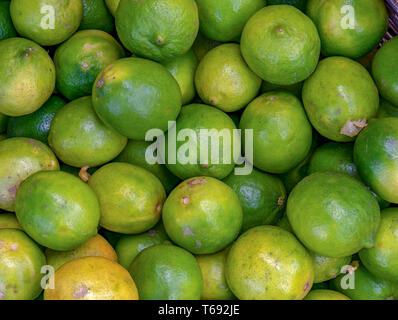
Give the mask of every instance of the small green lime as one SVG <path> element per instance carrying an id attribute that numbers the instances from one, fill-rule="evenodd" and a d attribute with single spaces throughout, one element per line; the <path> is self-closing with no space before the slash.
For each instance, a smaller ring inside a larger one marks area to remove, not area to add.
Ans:
<path id="1" fill-rule="evenodd" d="M 105 0 L 83 0 L 83 17 L 78 30 L 90 30 L 94 29 L 97 30 L 101 30 L 109 33 L 113 31 L 114 27 L 114 20 L 105 3 Z"/>

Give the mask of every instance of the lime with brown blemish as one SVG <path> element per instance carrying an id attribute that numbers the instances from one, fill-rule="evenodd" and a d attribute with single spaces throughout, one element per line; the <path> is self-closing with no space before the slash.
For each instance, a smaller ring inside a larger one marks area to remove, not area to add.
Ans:
<path id="1" fill-rule="evenodd" d="M 60 171 L 40 171 L 31 176 L 22 183 L 17 192 L 15 203 L 15 209 L 18 220 L 25 231 L 29 235 L 38 243 L 48 248 L 59 251 L 65 251 L 75 249 L 97 234 L 97 229 L 100 216 L 100 210 L 98 201 L 94 193 L 89 186 L 73 175 Z"/>
<path id="2" fill-rule="evenodd" d="M 304 298 L 310 290 L 313 283 L 314 274 L 311 257 L 306 250 L 292 234 L 278 227 L 272 226 L 259 226 L 249 230 L 239 237 L 237 241 L 233 244 L 228 255 L 226 266 L 226 278 L 230 289 L 240 300 L 300 300 Z"/>
<path id="3" fill-rule="evenodd" d="M 398 107 L 398 82 L 397 78 L 398 70 L 398 37 L 396 37 L 383 44 L 383 45 L 377 52 L 373 60 L 372 65 L 372 74 L 374 78 L 379 90 L 382 97 L 387 100 L 394 105 Z"/>
<path id="4" fill-rule="evenodd" d="M 57 90 L 71 101 L 82 96 L 91 95 L 94 82 L 100 72 L 109 64 L 125 56 L 124 50 L 121 46 L 112 36 L 105 32 L 98 30 L 86 30 L 78 32 L 57 48 L 54 57 L 54 61 L 57 75 L 56 84 Z"/>
<path id="5" fill-rule="evenodd" d="M 18 229 L 23 230 L 18 221 L 14 213 L 1 213 L 0 211 L 0 229 Z"/>
<path id="6" fill-rule="evenodd" d="M 264 80 L 279 85 L 289 85 L 303 81 L 313 73 L 319 60 L 320 48 L 320 39 L 316 27 L 310 18 L 293 6 L 283 5 L 275 5 L 273 6 L 268 6 L 256 12 L 248 21 L 243 30 L 241 40 L 241 45 L 242 55 L 251 69 Z"/>
<path id="7" fill-rule="evenodd" d="M 105 2 L 109 10 L 113 16 L 115 16 L 120 0 L 105 0 Z"/>
<path id="8" fill-rule="evenodd" d="M 47 144 L 48 142 L 48 136 L 50 129 L 51 123 L 57 111 L 61 109 L 67 102 L 62 98 L 58 96 L 52 95 L 46 103 L 36 111 L 30 114 L 24 116 L 16 117 L 10 117 L 8 122 L 7 131 L 7 137 L 25 137 L 35 139 Z"/>
<path id="9" fill-rule="evenodd" d="M 309 252 L 313 261 L 314 273 L 314 283 L 319 283 L 327 281 L 335 278 L 339 275 L 342 268 L 347 265 L 351 262 L 351 256 L 335 258 L 320 255 L 309 250 Z"/>
<path id="10" fill-rule="evenodd" d="M 67 1 L 51 0 L 12 0 L 10 10 L 12 20 L 17 31 L 22 36 L 31 39 L 39 44 L 43 46 L 51 46 L 56 45 L 68 39 L 78 28 L 81 22 L 83 15 L 83 5 L 82 0 L 71 0 Z"/>
<path id="11" fill-rule="evenodd" d="M 166 68 L 160 64 L 149 60 L 138 58 L 124 58 L 108 65 L 98 76 L 93 87 L 92 98 L 94 109 L 101 120 L 107 125 L 129 139 L 144 140 L 148 130 L 156 128 L 165 131 L 168 129 L 168 121 L 175 121 L 181 109 L 181 93 L 180 88 L 177 82 Z"/>
<path id="12" fill-rule="evenodd" d="M 310 150 L 312 141 L 312 129 L 308 120 L 301 102 L 297 97 L 290 93 L 285 91 L 275 91 L 266 93 L 257 98 L 250 103 L 244 111 L 241 118 L 239 128 L 243 130 L 253 130 L 253 165 L 257 168 L 270 173 L 279 174 L 285 173 L 299 165 L 305 158 Z M 243 139 L 244 144 L 244 148 L 249 147 L 250 140 Z"/>
<path id="13" fill-rule="evenodd" d="M 198 32 L 199 26 L 199 21 L 197 5 L 194 0 L 151 0 L 141 1 L 121 0 L 119 4 L 115 19 L 117 32 L 120 39 L 126 48 L 135 54 L 156 61 L 166 61 L 186 53 L 192 46 Z"/>
<path id="14" fill-rule="evenodd" d="M 282 181 L 277 177 L 255 169 L 248 175 L 236 175 L 232 173 L 227 177 L 223 181 L 233 189 L 237 195 L 243 210 L 243 223 L 241 233 L 253 227 L 261 225 L 273 224 L 282 215 L 287 199 L 286 191 Z"/>
<path id="15" fill-rule="evenodd" d="M 360 258 L 362 262 L 369 271 L 377 277 L 398 283 L 398 208 L 389 208 L 381 211 L 381 222 L 375 237 L 375 247 L 361 250 L 359 253 Z"/>
<path id="16" fill-rule="evenodd" d="M 199 12 L 200 29 L 203 34 L 210 39 L 225 42 L 233 41 L 239 38 L 245 25 L 248 20 L 254 13 L 262 8 L 267 4 L 267 0 L 220 0 L 216 1 L 212 0 L 196 0 Z"/>
<path id="17" fill-rule="evenodd" d="M 196 177 L 187 180 L 178 185 L 170 194 L 165 203 L 162 216 L 164 225 L 167 233 L 173 242 L 195 254 L 207 254 L 214 253 L 223 249 L 229 245 L 238 235 L 242 226 L 242 209 L 237 196 L 233 190 L 226 184 L 214 178 L 208 177 Z"/>
<path id="18" fill-rule="evenodd" d="M 163 63 L 167 70 L 171 73 L 178 83 L 181 91 L 182 97 L 182 104 L 185 105 L 192 101 L 196 94 L 194 82 L 195 73 L 198 66 L 198 60 L 193 50 L 191 48 L 187 53 L 183 54 Z"/>
<path id="19" fill-rule="evenodd" d="M 247 105 L 251 100 L 255 98 L 260 88 L 262 80 L 248 67 L 241 54 L 239 44 L 230 43 L 218 46 L 207 53 L 205 57 L 201 60 L 195 75 L 195 83 L 197 91 L 203 102 L 206 104 L 214 106 L 226 112 L 233 112 L 241 109 Z"/>
<path id="20" fill-rule="evenodd" d="M 102 165 L 112 160 L 123 150 L 127 143 L 127 139 L 103 124 L 97 116 L 92 106 L 91 97 L 83 97 L 70 102 L 57 112 L 52 122 L 48 140 L 51 147 L 61 161 L 71 166 L 80 167 L 86 166 L 93 167 Z"/>
<path id="21" fill-rule="evenodd" d="M 118 259 L 119 264 L 128 269 L 135 258 L 141 251 L 151 246 L 161 244 L 169 239 L 165 231 L 162 223 L 160 222 L 153 228 L 149 230 L 144 233 L 136 235 L 125 235 L 120 238 L 117 243 L 115 247 Z"/>
<path id="22" fill-rule="evenodd" d="M 137 286 L 140 298 L 143 300 L 200 300 L 203 286 L 200 268 L 194 256 L 187 251 L 176 246 L 168 244 L 169 245 L 158 245 L 152 246 L 142 251 L 136 258 L 130 266 L 129 271 L 133 278 Z"/>
<path id="23" fill-rule="evenodd" d="M 42 143 L 36 140 L 25 138 L 9 138 L 0 142 L 0 208 L 9 211 L 14 211 L 15 194 L 21 182 L 31 175 L 38 171 L 45 170 L 59 170 L 59 165 L 57 159 L 51 149 Z"/>
<path id="24" fill-rule="evenodd" d="M 398 151 L 398 118 L 387 117 L 389 118 L 374 119 L 368 122 L 369 124 L 358 137 L 354 146 L 354 161 L 357 166 L 360 175 L 364 182 L 371 187 L 371 189 L 383 199 L 393 203 L 398 203 L 398 195 L 397 191 L 398 182 L 397 178 L 398 168 L 398 163 L 396 155 Z"/>
<path id="25" fill-rule="evenodd" d="M 203 289 L 201 299 L 204 300 L 234 300 L 236 299 L 230 290 L 226 281 L 225 274 L 225 266 L 229 248 L 217 253 L 206 255 L 201 255 L 195 256 L 198 262 L 202 273 L 203 283 Z"/>
<path id="26" fill-rule="evenodd" d="M 41 271 L 42 267 L 46 265 L 46 259 L 44 254 L 36 243 L 26 235 L 23 231 L 15 229 L 0 229 L 0 300 L 34 300 L 41 293 L 42 289 L 40 284 L 42 277 Z"/>
<path id="27" fill-rule="evenodd" d="M 166 194 L 163 186 L 159 180 L 150 172 L 140 167 L 125 163 L 114 162 L 106 165 L 97 170 L 91 177 L 88 182 L 89 186 L 93 189 L 99 200 L 101 211 L 100 225 L 105 228 L 111 231 L 126 234 L 136 234 L 144 232 L 154 227 L 160 218 Z"/>
<path id="28" fill-rule="evenodd" d="M 131 277 L 127 270 L 115 262 L 103 257 L 82 257 L 84 258 L 75 259 L 63 265 L 55 272 L 53 280 L 56 285 L 53 289 L 49 288 L 44 291 L 44 300 L 139 300 L 138 292 L 134 281 Z"/>
<path id="29" fill-rule="evenodd" d="M 114 20 L 112 15 L 106 5 L 105 0 L 83 0 L 83 17 L 78 30 L 101 30 L 109 33 L 113 31 L 114 27 Z"/>
<path id="30" fill-rule="evenodd" d="M 9 38 L 0 42 L 0 58 L 3 66 L 0 71 L 0 113 L 11 116 L 20 116 L 34 112 L 38 109 L 46 102 L 53 92 L 56 78 L 54 64 L 47 52 L 37 44 L 32 41 L 21 38 Z"/>
<path id="31" fill-rule="evenodd" d="M 315 72 L 305 81 L 302 93 L 303 102 L 308 116 L 313 126 L 320 134 L 329 139 L 338 142 L 347 142 L 355 140 L 355 138 L 366 125 L 368 120 L 376 116 L 379 106 L 379 97 L 377 88 L 370 75 L 366 69 L 356 61 L 343 57 L 329 57 L 320 62 Z"/>
<path id="32" fill-rule="evenodd" d="M 8 116 L 4 115 L 0 113 L 0 133 L 4 133 L 2 132 L 6 131 L 8 122 L 9 120 Z"/>
<path id="33" fill-rule="evenodd" d="M 236 134 L 236 127 L 233 121 L 228 115 L 217 108 L 202 104 L 191 104 L 182 108 L 181 112 L 176 121 L 176 125 L 173 129 L 177 137 L 182 135 L 184 140 L 180 139 L 174 142 L 175 137 L 171 136 L 169 131 L 166 135 L 165 160 L 167 168 L 175 175 L 181 179 L 204 175 L 222 179 L 231 173 L 240 154 L 241 148 L 241 143 L 240 139 Z M 175 148 L 169 148 L 170 142 L 175 144 Z"/>
<path id="34" fill-rule="evenodd" d="M 325 56 L 343 56 L 355 59 L 363 56 L 370 52 L 381 41 L 387 30 L 388 24 L 388 13 L 383 0 L 355 0 L 348 2 L 344 0 L 309 0 L 307 6 L 307 13 L 314 22 L 318 29 L 322 45 L 322 54 Z"/>
<path id="35" fill-rule="evenodd" d="M 351 300 L 351 299 L 344 295 L 336 291 L 330 290 L 323 290 L 319 289 L 317 290 L 313 290 L 308 294 L 304 300 Z"/>
<path id="36" fill-rule="evenodd" d="M 287 216 L 294 232 L 300 241 L 309 249 L 321 255 L 335 258 L 349 256 L 364 248 L 371 248 L 374 244 L 374 239 L 380 220 L 380 210 L 377 200 L 367 188 L 361 182 L 347 174 L 329 171 L 321 171 L 308 176 L 298 183 L 289 196 L 287 204 Z"/>
<path id="37" fill-rule="evenodd" d="M 117 262 L 117 256 L 115 251 L 108 241 L 104 239 L 101 235 L 97 234 L 84 243 L 80 246 L 73 250 L 67 251 L 58 251 L 52 250 L 47 248 L 45 252 L 47 260 L 47 264 L 51 266 L 56 270 L 66 263 L 75 259 L 86 257 L 96 256 L 106 258 L 112 261 Z"/>
<path id="38" fill-rule="evenodd" d="M 11 38 L 16 36 L 16 31 L 13 25 L 13 23 L 10 14 L 10 1 L 6 1 L 2 0 L 0 2 L 0 40 L 5 40 L 3 39 Z"/>

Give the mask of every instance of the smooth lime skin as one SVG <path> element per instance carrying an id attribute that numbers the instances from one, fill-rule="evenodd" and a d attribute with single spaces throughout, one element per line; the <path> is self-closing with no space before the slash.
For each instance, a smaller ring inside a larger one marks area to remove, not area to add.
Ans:
<path id="1" fill-rule="evenodd" d="M 137 286 L 139 294 L 141 300 L 200 300 L 202 292 L 202 277 L 200 268 L 194 256 L 185 250 L 181 248 L 171 245 L 156 245 L 143 250 L 135 259 L 129 269 L 129 271 L 133 278 Z"/>
<path id="2" fill-rule="evenodd" d="M 25 231 L 30 236 L 38 243 L 48 248 L 60 251 L 73 250 L 97 234 L 97 228 L 100 216 L 100 210 L 98 201 L 93 191 L 82 181 L 78 178 L 70 174 L 60 171 L 41 171 L 31 176 L 23 182 L 17 192 L 15 203 L 15 209 L 18 220 Z"/>
<path id="3" fill-rule="evenodd" d="M 9 121 L 9 117 L 0 113 L 0 133 L 4 133 L 2 132 L 6 131 L 8 122 Z"/>
<path id="4" fill-rule="evenodd" d="M 233 41 L 239 38 L 246 23 L 253 14 L 262 8 L 267 4 L 267 0 L 220 0 L 216 1 L 210 0 L 196 0 L 199 12 L 200 30 L 203 35 L 210 39 L 225 42 Z"/>
<path id="5" fill-rule="evenodd" d="M 157 61 L 165 61 L 186 53 L 192 46 L 199 30 L 199 19 L 197 6 L 195 0 L 151 0 L 141 1 L 121 0 L 116 15 L 116 27 L 118 35 L 124 46 L 133 53 L 146 58 Z"/>
<path id="6" fill-rule="evenodd" d="M 15 195 L 21 182 L 34 173 L 43 170 L 59 170 L 59 165 L 57 159 L 51 149 L 42 143 L 36 140 L 25 138 L 11 138 L 0 141 L 0 208 L 9 211 L 15 211 L 14 203 L 15 201 Z"/>
<path id="7" fill-rule="evenodd" d="M 148 163 L 146 156 L 147 150 L 152 150 L 151 148 L 152 142 L 132 140 L 129 140 L 126 146 L 116 159 L 115 157 L 114 161 L 119 162 L 124 162 L 141 167 L 149 171 L 157 177 L 162 183 L 167 193 L 171 192 L 174 188 L 181 180 L 171 173 L 164 164 L 157 163 L 153 164 Z"/>
<path id="8" fill-rule="evenodd" d="M 242 31 L 241 44 L 242 55 L 251 69 L 264 80 L 279 85 L 289 85 L 303 81 L 311 75 L 314 71 L 318 62 L 320 51 L 320 39 L 316 28 L 311 19 L 296 8 L 292 6 L 284 5 L 278 5 L 274 6 L 268 6 L 256 12 L 249 20 Z"/>
<path id="9" fill-rule="evenodd" d="M 92 106 L 91 97 L 82 97 L 69 103 L 57 112 L 52 122 L 48 140 L 51 147 L 54 151 L 59 159 L 66 164 L 77 167 L 89 166 L 92 167 L 99 166 L 112 160 L 123 150 L 127 143 L 127 139 L 104 125 L 97 116 Z"/>
<path id="10" fill-rule="evenodd" d="M 389 118 L 375 119 L 370 121 L 368 125 L 358 137 L 354 146 L 354 161 L 357 167 L 361 177 L 366 184 L 384 200 L 394 203 L 398 203 L 398 192 L 397 194 L 398 181 L 397 177 L 398 171 L 398 162 L 396 158 L 398 151 L 398 118 Z"/>
<path id="11" fill-rule="evenodd" d="M 57 111 L 61 109 L 67 102 L 63 98 L 54 95 L 50 97 L 48 101 L 41 107 L 36 111 L 30 114 L 23 116 L 17 117 L 13 117 L 9 118 L 7 129 L 7 135 L 9 138 L 14 137 L 25 137 L 34 139 L 42 142 L 47 144 L 51 123 Z"/>
<path id="12" fill-rule="evenodd" d="M 397 117 L 398 117 L 398 107 L 395 106 L 386 100 L 382 99 L 381 98 L 379 109 L 377 114 L 377 118 Z"/>
<path id="13" fill-rule="evenodd" d="M 113 16 L 115 16 L 120 0 L 105 0 L 105 2 L 109 10 Z"/>
<path id="14" fill-rule="evenodd" d="M 0 229 L 0 243 L 2 244 L 0 248 L 0 281 L 1 285 L 0 292 L 0 300 L 34 300 L 42 291 L 40 284 L 42 277 L 41 270 L 42 266 L 46 265 L 46 259 L 44 254 L 36 243 L 26 235 L 23 231 L 15 229 Z"/>
<path id="15" fill-rule="evenodd" d="M 101 120 L 110 127 L 129 139 L 144 140 L 148 130 L 156 128 L 161 130 L 166 131 L 168 127 L 168 121 L 172 121 L 176 120 L 181 108 L 182 101 L 180 89 L 177 82 L 166 68 L 159 64 L 149 60 L 138 58 L 123 58 L 107 66 L 98 76 L 94 83 L 92 96 L 93 104 L 95 110 Z"/>
<path id="16" fill-rule="evenodd" d="M 175 175 L 181 179 L 185 179 L 197 176 L 210 176 L 219 179 L 223 179 L 232 172 L 241 150 L 241 142 L 237 135 L 234 135 L 236 127 L 233 121 L 228 115 L 217 108 L 202 104 L 192 104 L 183 107 L 179 116 L 176 122 L 175 132 L 176 136 L 174 138 L 169 130 L 166 136 L 165 159 L 167 168 Z M 174 151 L 169 145 L 169 140 L 177 146 Z M 208 145 L 207 152 L 207 158 L 205 158 L 205 152 L 201 150 L 201 143 L 204 150 Z M 190 132 L 183 132 L 187 129 L 194 130 Z M 185 133 L 194 135 L 188 138 Z M 206 134 L 212 138 L 207 140 Z M 216 158 L 217 154 L 219 157 L 218 164 Z M 218 148 L 215 141 L 219 141 Z M 201 131 L 202 130 L 207 130 L 207 132 Z M 211 131 L 215 129 L 218 131 Z"/>
<path id="17" fill-rule="evenodd" d="M 349 11 L 343 9 L 348 3 L 344 0 L 309 0 L 307 6 L 307 13 L 314 22 L 318 29 L 322 45 L 322 54 L 325 56 L 343 56 L 355 59 L 362 57 L 371 51 L 381 41 L 387 30 L 388 24 L 388 14 L 383 0 L 351 0 L 349 4 L 353 10 L 354 25 L 349 27 Z"/>
<path id="18" fill-rule="evenodd" d="M 241 300 L 301 300 L 307 295 L 313 283 L 314 274 L 311 257 L 306 250 L 292 234 L 278 227 L 272 226 L 259 226 L 249 230 L 239 237 L 237 241 L 233 244 L 228 255 L 226 266 L 226 276 L 227 282 L 232 292 Z"/>
<path id="19" fill-rule="evenodd" d="M 54 57 L 54 61 L 56 68 L 57 77 L 56 84 L 58 91 L 71 101 L 82 96 L 91 95 L 94 82 L 100 72 L 111 63 L 125 56 L 124 50 L 118 42 L 110 35 L 105 32 L 98 30 L 86 30 L 78 32 L 57 48 Z"/>
<path id="20" fill-rule="evenodd" d="M 351 300 L 351 299 L 344 295 L 336 291 L 330 290 L 323 290 L 317 289 L 319 290 L 313 290 L 308 294 L 304 300 Z"/>
<path id="21" fill-rule="evenodd" d="M 0 211 L 0 229 L 18 229 L 22 230 L 22 228 L 19 223 L 14 213 L 1 213 Z"/>
<path id="22" fill-rule="evenodd" d="M 243 112 L 240 122 L 239 128 L 243 130 L 253 130 L 253 164 L 257 168 L 270 173 L 280 174 L 285 173 L 299 165 L 305 158 L 310 150 L 312 141 L 312 129 L 300 100 L 292 94 L 284 91 L 277 91 L 264 94 L 252 101 Z M 248 142 L 244 138 L 245 148 Z"/>
<path id="23" fill-rule="evenodd" d="M 248 175 L 236 175 L 232 173 L 227 177 L 223 181 L 233 189 L 237 195 L 243 210 L 243 222 L 241 232 L 244 232 L 253 227 L 261 225 L 273 224 L 282 214 L 287 200 L 286 190 L 283 184 L 279 178 L 253 168 L 253 171 Z"/>
<path id="24" fill-rule="evenodd" d="M 356 166 L 353 160 L 353 144 L 347 144 L 332 142 L 327 142 L 321 146 L 316 149 L 313 154 L 309 163 L 308 170 L 308 175 L 320 171 L 334 171 L 338 172 L 345 173 L 351 176 L 359 179 L 359 177 Z"/>
<path id="25" fill-rule="evenodd" d="M 285 4 L 294 6 L 304 12 L 306 7 L 307 1 L 308 0 L 267 0 L 267 5 L 278 5 Z"/>
<path id="26" fill-rule="evenodd" d="M 369 271 L 377 277 L 398 283 L 398 208 L 389 208 L 381 211 L 381 222 L 375 237 L 375 248 L 364 249 L 359 252 L 359 255 L 362 262 Z"/>
<path id="27" fill-rule="evenodd" d="M 101 30 L 109 33 L 113 31 L 114 27 L 114 20 L 112 15 L 109 11 L 105 3 L 105 0 L 83 0 L 83 17 L 78 30 L 90 30 L 94 29 L 97 30 Z"/>
<path id="28" fill-rule="evenodd" d="M 329 171 L 321 171 L 308 176 L 298 183 L 289 196 L 287 204 L 287 216 L 294 232 L 300 241 L 309 249 L 321 255 L 335 258 L 349 256 L 364 248 L 372 247 L 374 243 L 374 237 L 380 221 L 380 210 L 377 200 L 367 188 L 359 181 L 345 174 Z"/>
<path id="29" fill-rule="evenodd" d="M 241 109 L 257 96 L 261 85 L 262 80 L 248 67 L 241 54 L 239 45 L 235 43 L 228 43 L 216 47 L 210 50 L 200 62 L 195 75 L 195 83 L 198 94 L 204 103 L 210 105 L 214 106 L 226 112 L 233 112 Z"/>
<path id="30" fill-rule="evenodd" d="M 229 249 L 229 247 L 219 252 L 212 254 L 195 256 L 198 262 L 202 273 L 203 283 L 203 289 L 202 293 L 201 300 L 234 300 L 236 299 L 230 290 L 226 281 L 225 274 L 225 266 Z"/>
<path id="31" fill-rule="evenodd" d="M 314 127 L 320 134 L 329 139 L 338 142 L 346 142 L 353 141 L 362 128 L 355 126 L 353 131 L 342 130 L 349 121 L 354 121 L 367 120 L 376 116 L 379 105 L 379 97 L 377 88 L 370 75 L 366 69 L 359 63 L 350 59 L 343 57 L 330 57 L 320 61 L 316 70 L 305 82 L 303 87 L 302 96 L 305 109 L 311 122 Z"/>
<path id="32" fill-rule="evenodd" d="M 199 62 L 192 48 L 187 53 L 183 54 L 163 63 L 166 68 L 173 76 L 178 83 L 181 91 L 182 97 L 182 105 L 186 105 L 192 101 L 196 95 L 196 92 L 194 82 L 195 73 L 197 69 Z"/>
<path id="33" fill-rule="evenodd" d="M 351 260 L 351 256 L 335 258 L 323 256 L 316 253 L 309 251 L 313 261 L 314 273 L 314 283 L 319 283 L 327 281 L 336 278 L 340 273 L 342 267 L 350 264 Z"/>
<path id="34" fill-rule="evenodd" d="M 242 209 L 237 196 L 233 190 L 226 184 L 214 178 L 208 177 L 196 177 L 184 181 L 171 192 L 164 205 L 162 217 L 165 229 L 171 240 L 180 246 L 195 254 L 210 254 L 221 250 L 228 246 L 238 235 L 242 226 Z"/>
<path id="35" fill-rule="evenodd" d="M 30 39 L 43 46 L 51 46 L 56 45 L 68 39 L 71 35 L 75 33 L 79 26 L 83 16 L 83 2 L 80 0 L 61 1 L 57 0 L 12 0 L 10 7 L 10 11 L 13 23 L 18 33 L 22 36 Z M 53 19 L 54 26 L 51 25 Z"/>
<path id="36" fill-rule="evenodd" d="M 383 44 L 383 45 L 377 52 L 372 62 L 372 74 L 379 89 L 381 96 L 396 106 L 398 106 L 398 81 L 397 77 L 398 69 L 398 38 L 396 37 Z"/>
<path id="37" fill-rule="evenodd" d="M 128 269 L 135 258 L 140 252 L 149 247 L 155 245 L 161 244 L 169 239 L 165 231 L 162 223 L 159 223 L 158 225 L 142 234 L 134 235 L 123 235 L 118 241 L 115 247 L 118 259 L 119 264 Z"/>
<path id="38" fill-rule="evenodd" d="M 11 38 L 16 36 L 16 31 L 13 25 L 13 23 L 10 14 L 10 2 L 1 0 L 0 3 L 0 40 L 5 40 L 3 39 Z"/>
<path id="39" fill-rule="evenodd" d="M 2 62 L 2 67 L 0 70 L 0 113 L 11 116 L 20 116 L 34 112 L 38 109 L 46 102 L 53 92 L 55 85 L 55 67 L 53 62 L 46 51 L 41 47 L 32 41 L 21 38 L 9 38 L 0 42 L 0 59 Z"/>
<path id="40" fill-rule="evenodd" d="M 105 228 L 111 231 L 126 234 L 136 234 L 144 232 L 154 227 L 159 220 L 166 195 L 164 188 L 158 178 L 148 171 L 142 168 L 126 163 L 119 163 L 115 162 L 103 166 L 92 175 L 88 182 L 89 186 L 93 189 L 99 200 L 101 211 L 100 225 Z"/>
<path id="41" fill-rule="evenodd" d="M 355 276 L 355 288 L 351 289 L 352 288 L 343 289 L 341 284 L 349 284 L 348 278 L 347 280 L 341 279 L 346 275 L 341 275 L 332 281 L 330 283 L 332 289 L 340 292 L 348 297 L 353 300 L 398 300 L 398 284 L 390 282 L 377 277 L 372 274 L 361 264 L 360 264 L 359 268 L 355 270 L 353 276 Z"/>

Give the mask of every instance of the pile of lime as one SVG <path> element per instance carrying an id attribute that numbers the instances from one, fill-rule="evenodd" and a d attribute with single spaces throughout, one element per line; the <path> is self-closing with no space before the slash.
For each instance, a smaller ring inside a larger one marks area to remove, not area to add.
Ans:
<path id="1" fill-rule="evenodd" d="M 0 0 L 0 300 L 44 299 L 49 300 L 339 300 L 398 299 L 398 36 L 378 47 L 388 28 L 388 13 L 383 0 L 46 0 Z"/>

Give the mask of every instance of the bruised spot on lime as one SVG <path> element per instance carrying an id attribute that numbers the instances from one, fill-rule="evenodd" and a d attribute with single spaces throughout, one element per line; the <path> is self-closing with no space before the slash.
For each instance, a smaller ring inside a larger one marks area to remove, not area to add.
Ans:
<path id="1" fill-rule="evenodd" d="M 100 78 L 97 82 L 97 88 L 102 88 L 105 82 L 106 81 L 102 78 Z"/>
<path id="2" fill-rule="evenodd" d="M 78 299 L 84 298 L 87 295 L 88 291 L 88 290 L 87 286 L 83 283 L 82 282 L 81 287 L 80 287 L 74 291 L 75 292 L 71 295 L 75 298 Z"/>
<path id="3" fill-rule="evenodd" d="M 207 183 L 207 182 L 206 178 L 201 177 L 199 178 L 195 178 L 191 180 L 190 180 L 186 183 L 191 186 L 199 185 Z"/>
<path id="4" fill-rule="evenodd" d="M 84 166 L 84 168 L 83 166 L 79 172 L 79 177 L 82 181 L 87 182 L 89 179 L 91 175 L 86 171 L 91 167 L 87 166 Z"/>
<path id="5" fill-rule="evenodd" d="M 188 197 L 183 197 L 182 200 L 182 204 L 187 205 L 189 204 L 190 200 Z"/>

